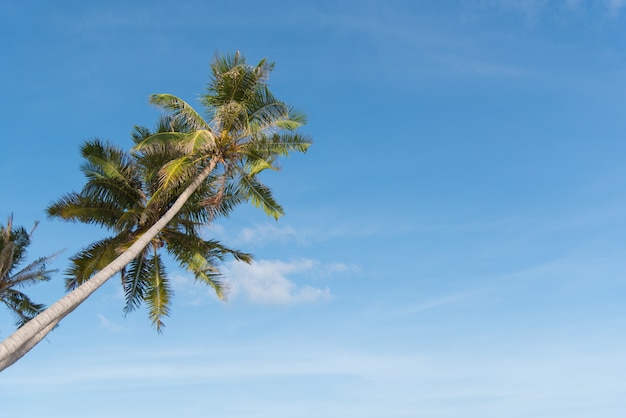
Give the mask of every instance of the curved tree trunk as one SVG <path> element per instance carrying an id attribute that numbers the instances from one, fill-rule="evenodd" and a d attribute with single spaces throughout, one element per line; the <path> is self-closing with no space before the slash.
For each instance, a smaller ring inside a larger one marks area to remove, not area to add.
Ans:
<path id="1" fill-rule="evenodd" d="M 22 357 L 46 336 L 63 318 L 74 310 L 109 279 L 140 254 L 149 243 L 176 215 L 191 196 L 216 167 L 217 159 L 213 158 L 208 165 L 180 195 L 169 210 L 128 249 L 90 279 L 60 299 L 16 331 L 0 344 L 0 371 L 4 370 Z"/>

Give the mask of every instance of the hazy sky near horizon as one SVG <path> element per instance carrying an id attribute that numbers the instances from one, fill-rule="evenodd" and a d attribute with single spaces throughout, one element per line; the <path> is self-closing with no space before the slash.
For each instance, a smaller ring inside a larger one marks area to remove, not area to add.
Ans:
<path id="1" fill-rule="evenodd" d="M 253 266 L 228 261 L 222 267 L 233 288 L 226 304 L 173 264 L 168 265 L 176 294 L 163 336 L 154 332 L 143 309 L 124 317 L 120 281 L 115 277 L 72 314 L 43 343 L 0 376 L 1 416 L 82 418 L 202 416 L 226 418 L 336 418 L 463 417 L 621 418 L 626 407 L 626 166 L 626 0 L 293 1 L 151 1 L 0 1 L 0 79 L 2 142 L 0 154 L 0 223 L 12 212 L 15 223 L 27 227 L 39 220 L 30 257 L 66 250 L 52 265 L 60 270 L 49 284 L 27 290 L 38 301 L 50 304 L 63 295 L 63 272 L 72 254 L 105 234 L 97 228 L 46 220 L 44 208 L 62 194 L 82 188 L 79 148 L 84 140 L 99 137 L 129 149 L 133 125 L 153 126 L 159 113 L 146 100 L 152 93 L 172 93 L 197 106 L 215 54 L 240 50 L 252 64 L 266 57 L 277 64 L 269 82 L 276 95 L 309 115 L 304 131 L 315 140 L 308 154 L 282 161 L 282 171 L 264 177 L 287 212 L 277 223 L 249 206 L 207 229 L 206 235 L 256 255 Z M 0 338 L 12 332 L 12 318 L 0 311 Z"/>

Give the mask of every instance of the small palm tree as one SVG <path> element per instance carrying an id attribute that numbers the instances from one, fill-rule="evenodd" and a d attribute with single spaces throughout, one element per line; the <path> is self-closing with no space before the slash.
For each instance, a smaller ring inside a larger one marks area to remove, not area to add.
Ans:
<path id="1" fill-rule="evenodd" d="M 216 58 L 211 66 L 212 74 L 206 93 L 200 98 L 205 109 L 203 117 L 183 100 L 171 95 L 153 95 L 150 102 L 169 112 L 173 128 L 152 134 L 141 128 L 133 153 L 141 164 L 145 164 L 156 180 L 146 183 L 156 186 L 146 198 L 144 213 L 164 213 L 154 223 L 148 224 L 128 242 L 128 247 L 111 262 L 67 295 L 62 298 L 0 344 L 0 370 L 10 366 L 44 338 L 47 333 L 109 279 L 139 257 L 161 232 L 183 211 L 189 210 L 188 202 L 202 206 L 210 221 L 217 215 L 226 214 L 239 203 L 249 201 L 276 219 L 283 214 L 283 209 L 274 199 L 269 188 L 260 181 L 258 175 L 268 169 L 278 169 L 276 160 L 293 152 L 305 152 L 310 144 L 310 140 L 295 131 L 306 122 L 304 115 L 275 98 L 269 90 L 267 79 L 274 66 L 263 60 L 257 66 L 248 65 L 240 53 L 229 56 Z M 128 216 L 144 216 L 129 210 Z M 122 218 L 119 222 L 124 223 L 129 218 Z"/>
<path id="2" fill-rule="evenodd" d="M 28 296 L 18 289 L 50 280 L 50 274 L 57 270 L 47 270 L 46 265 L 56 255 L 39 258 L 19 270 L 20 265 L 26 260 L 27 248 L 31 242 L 31 238 L 37 224 L 29 233 L 22 227 L 13 227 L 12 215 L 8 217 L 7 226 L 0 225 L 0 301 L 9 309 L 16 319 L 15 323 L 17 327 L 21 327 L 44 309 L 45 305 L 33 302 Z"/>

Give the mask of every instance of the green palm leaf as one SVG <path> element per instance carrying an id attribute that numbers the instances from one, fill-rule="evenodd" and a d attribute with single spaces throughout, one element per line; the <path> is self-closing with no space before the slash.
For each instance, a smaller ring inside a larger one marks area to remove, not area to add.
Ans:
<path id="1" fill-rule="evenodd" d="M 148 308 L 148 313 L 153 325 L 160 334 L 163 330 L 164 325 L 162 318 L 169 315 L 170 311 L 169 307 L 172 294 L 170 286 L 161 257 L 155 254 L 153 258 L 147 260 L 148 272 L 148 276 L 149 280 L 144 298 Z"/>
<path id="2" fill-rule="evenodd" d="M 151 280 L 150 276 L 151 272 L 150 260 L 146 259 L 145 254 L 142 254 L 130 262 L 122 277 L 122 281 L 124 289 L 126 303 L 123 311 L 126 313 L 133 311 L 141 305 L 143 301 Z"/>
<path id="3" fill-rule="evenodd" d="M 283 156 L 288 156 L 293 152 L 306 152 L 312 143 L 308 137 L 295 133 L 284 133 L 272 135 L 271 137 L 259 138 L 253 142 L 250 143 L 249 148 L 262 155 Z"/>
<path id="4" fill-rule="evenodd" d="M 159 187 L 161 189 L 169 189 L 178 186 L 192 178 L 196 171 L 195 162 L 186 155 L 170 161 L 163 165 L 160 170 Z"/>
<path id="5" fill-rule="evenodd" d="M 50 273 L 58 271 L 56 270 L 47 270 L 47 264 L 56 258 L 62 251 L 61 251 L 46 257 L 42 257 L 38 258 L 19 271 L 12 275 L 11 280 L 15 287 L 22 287 L 35 284 L 39 282 L 50 280 Z"/>
<path id="6" fill-rule="evenodd" d="M 72 290 L 89 279 L 95 274 L 106 266 L 117 257 L 118 253 L 117 248 L 121 243 L 125 242 L 124 236 L 119 236 L 115 237 L 107 238 L 92 243 L 70 259 L 71 264 L 66 273 L 65 286 L 67 291 Z"/>
<path id="7" fill-rule="evenodd" d="M 239 185 L 239 191 L 256 207 L 260 207 L 267 215 L 277 219 L 284 214 L 283 209 L 273 197 L 270 189 L 259 181 L 257 178 L 246 173 L 241 173 Z"/>
<path id="8" fill-rule="evenodd" d="M 99 200 L 97 196 L 94 198 L 86 197 L 76 193 L 72 193 L 64 196 L 49 206 L 46 211 L 50 218 L 58 218 L 72 222 L 78 222 L 94 224 L 106 227 L 113 227 L 124 213 L 123 209 L 115 206 L 111 203 L 105 201 Z"/>
<path id="9" fill-rule="evenodd" d="M 168 94 L 154 94 L 150 96 L 150 103 L 151 103 L 169 112 L 179 121 L 192 130 L 210 130 L 209 126 L 203 118 L 189 105 L 183 100 L 175 96 Z"/>
<path id="10" fill-rule="evenodd" d="M 174 132 L 167 131 L 163 132 L 157 132 L 150 135 L 135 142 L 135 145 L 132 149 L 133 152 L 139 152 L 145 154 L 159 154 L 169 149 L 174 149 L 181 150 L 185 148 L 187 140 L 189 137 L 189 132 Z"/>
<path id="11" fill-rule="evenodd" d="M 15 323 L 18 328 L 23 326 L 27 322 L 33 318 L 45 308 L 46 305 L 34 303 L 28 296 L 23 293 L 12 289 L 8 289 L 3 296 L 3 301 L 12 313 L 16 319 Z"/>

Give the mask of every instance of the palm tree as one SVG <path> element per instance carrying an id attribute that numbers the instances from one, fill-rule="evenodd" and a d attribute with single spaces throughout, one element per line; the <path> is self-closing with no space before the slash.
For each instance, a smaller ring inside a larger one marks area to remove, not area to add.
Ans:
<path id="1" fill-rule="evenodd" d="M 0 225 L 0 300 L 12 313 L 16 319 L 15 323 L 17 327 L 21 327 L 43 310 L 46 306 L 34 302 L 25 294 L 18 289 L 27 286 L 50 280 L 50 275 L 56 270 L 47 270 L 46 263 L 52 260 L 55 256 L 41 257 L 22 268 L 17 270 L 26 259 L 27 249 L 31 242 L 31 237 L 37 225 L 28 233 L 23 227 L 13 227 L 12 216 L 8 216 L 7 226 Z"/>
<path id="2" fill-rule="evenodd" d="M 81 193 L 69 193 L 48 207 L 49 216 L 69 221 L 97 224 L 112 230 L 114 235 L 93 243 L 72 258 L 66 282 L 66 290 L 73 290 L 111 262 L 135 241 L 148 227 L 162 216 L 176 196 L 176 187 L 166 193 L 154 194 L 159 189 L 158 168 L 170 159 L 181 156 L 178 150 L 165 143 L 160 153 L 151 155 L 133 156 L 110 144 L 94 140 L 85 143 L 81 149 L 87 163 L 81 168 L 88 179 Z M 125 312 L 130 312 L 144 303 L 148 306 L 149 317 L 159 333 L 164 326 L 162 318 L 168 315 L 172 293 L 167 274 L 160 252 L 164 247 L 181 266 L 192 272 L 197 280 L 213 287 L 218 297 L 224 300 L 226 288 L 217 265 L 229 254 L 239 261 L 251 262 L 251 255 L 224 246 L 217 241 L 201 239 L 200 228 L 211 221 L 213 206 L 200 204 L 213 196 L 212 181 L 205 181 L 169 224 L 158 233 L 136 258 L 120 271 L 126 300 Z M 155 132 L 163 132 L 176 126 L 172 118 L 162 118 Z M 132 138 L 137 142 L 153 134 L 144 128 L 136 128 Z"/>
<path id="3" fill-rule="evenodd" d="M 10 366 L 40 341 L 64 317 L 77 307 L 110 278 L 138 257 L 186 206 L 200 188 L 207 187 L 213 192 L 198 199 L 197 204 L 206 208 L 210 221 L 215 216 L 227 212 L 239 202 L 249 201 L 276 219 L 284 213 L 281 207 L 274 199 L 269 188 L 259 180 L 258 175 L 266 169 L 277 169 L 276 159 L 294 152 L 305 152 L 310 144 L 309 139 L 295 132 L 305 121 L 304 115 L 275 98 L 268 88 L 267 79 L 274 66 L 263 60 L 256 66 L 247 65 L 240 53 L 229 56 L 216 58 L 211 66 L 212 74 L 206 93 L 201 99 L 206 111 L 204 118 L 183 100 L 171 95 L 152 95 L 151 102 L 169 112 L 173 125 L 180 128 L 153 134 L 137 141 L 133 151 L 139 160 L 165 162 L 157 169 L 151 164 L 152 175 L 158 179 L 156 188 L 146 202 L 145 208 L 165 206 L 155 212 L 166 211 L 159 219 L 133 238 L 132 243 L 115 259 L 67 295 L 58 301 L 0 344 L 0 370 Z M 175 150 L 170 158 L 162 158 L 164 150 Z"/>

